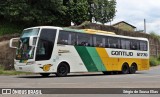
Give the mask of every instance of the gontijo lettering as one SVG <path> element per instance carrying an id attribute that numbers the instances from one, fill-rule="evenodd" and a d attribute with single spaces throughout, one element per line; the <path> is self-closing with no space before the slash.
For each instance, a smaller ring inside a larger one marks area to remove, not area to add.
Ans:
<path id="1" fill-rule="evenodd" d="M 111 54 L 114 55 L 127 56 L 133 56 L 133 52 L 121 51 L 111 51 Z"/>

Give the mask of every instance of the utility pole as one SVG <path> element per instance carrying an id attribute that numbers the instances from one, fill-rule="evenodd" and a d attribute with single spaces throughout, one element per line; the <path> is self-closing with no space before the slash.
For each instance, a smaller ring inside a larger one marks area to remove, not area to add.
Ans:
<path id="1" fill-rule="evenodd" d="M 146 19 L 144 19 L 144 31 L 146 34 Z"/>

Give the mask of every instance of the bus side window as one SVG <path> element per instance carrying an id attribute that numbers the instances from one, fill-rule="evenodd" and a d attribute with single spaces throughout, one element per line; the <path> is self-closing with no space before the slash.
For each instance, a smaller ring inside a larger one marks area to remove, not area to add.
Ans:
<path id="1" fill-rule="evenodd" d="M 121 49 L 126 49 L 126 44 L 125 39 L 121 39 Z"/>
<path id="2" fill-rule="evenodd" d="M 109 47 L 112 48 L 120 48 L 120 42 L 119 38 L 113 37 L 109 37 Z"/>
<path id="3" fill-rule="evenodd" d="M 72 32 L 70 32 L 69 35 L 68 44 L 71 45 L 76 45 L 76 34 Z"/>
<path id="4" fill-rule="evenodd" d="M 147 47 L 147 42 L 145 41 L 140 41 L 140 50 L 143 51 L 147 51 L 148 50 Z"/>
<path id="5" fill-rule="evenodd" d="M 131 49 L 130 46 L 130 40 L 128 39 L 121 39 L 121 49 L 125 49 L 130 50 Z"/>
<path id="6" fill-rule="evenodd" d="M 61 44 L 68 45 L 69 33 L 65 31 L 61 30 L 60 30 L 58 39 L 58 43 L 56 44 Z"/>
<path id="7" fill-rule="evenodd" d="M 135 40 L 131 40 L 131 50 L 139 50 L 139 42 Z"/>
<path id="8" fill-rule="evenodd" d="M 78 33 L 77 36 L 77 45 L 82 46 L 92 46 L 92 35 L 88 34 L 86 34 Z"/>
<path id="9" fill-rule="evenodd" d="M 105 48 L 109 48 L 110 46 L 109 47 L 108 37 L 105 37 Z"/>
<path id="10" fill-rule="evenodd" d="M 93 46 L 98 47 L 105 47 L 105 38 L 103 36 L 95 35 L 93 37 Z"/>

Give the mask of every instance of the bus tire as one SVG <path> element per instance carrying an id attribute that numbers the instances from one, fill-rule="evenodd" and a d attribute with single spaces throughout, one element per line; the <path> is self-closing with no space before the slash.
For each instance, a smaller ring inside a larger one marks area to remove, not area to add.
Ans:
<path id="1" fill-rule="evenodd" d="M 44 77 L 47 77 L 51 74 L 49 73 L 40 73 L 40 75 Z"/>
<path id="2" fill-rule="evenodd" d="M 64 63 L 60 63 L 57 69 L 57 71 L 56 76 L 59 77 L 63 77 L 67 76 L 67 75 L 69 72 L 69 68 L 68 64 Z"/>
<path id="3" fill-rule="evenodd" d="M 137 69 L 137 66 L 133 64 L 134 65 L 131 65 L 129 73 L 131 74 L 135 74 Z"/>
<path id="4" fill-rule="evenodd" d="M 123 73 L 121 74 L 128 74 L 129 72 L 129 66 L 126 62 L 125 64 L 123 64 L 121 72 Z"/>

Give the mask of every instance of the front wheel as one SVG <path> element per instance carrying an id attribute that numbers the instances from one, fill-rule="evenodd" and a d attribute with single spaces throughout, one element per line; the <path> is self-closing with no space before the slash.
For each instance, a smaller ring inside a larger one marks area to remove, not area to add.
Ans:
<path id="1" fill-rule="evenodd" d="M 60 63 L 59 67 L 58 65 L 56 76 L 60 77 L 64 77 L 67 76 L 67 75 L 69 71 L 69 66 L 65 63 Z"/>

